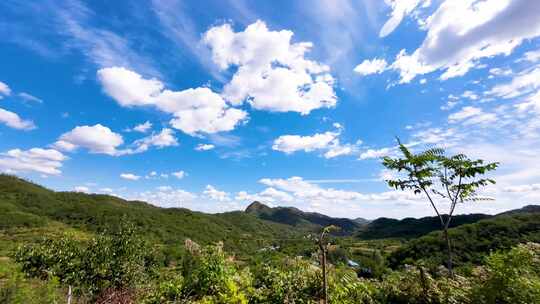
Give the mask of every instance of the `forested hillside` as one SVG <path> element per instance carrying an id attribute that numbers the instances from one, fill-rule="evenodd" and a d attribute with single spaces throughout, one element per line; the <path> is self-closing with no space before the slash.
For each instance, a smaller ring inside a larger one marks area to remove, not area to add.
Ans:
<path id="1" fill-rule="evenodd" d="M 75 299 L 81 303 L 123 303 L 128 300 L 144 303 L 289 303 L 289 298 L 306 303 L 316 303 L 321 296 L 320 258 L 318 254 L 317 235 L 323 227 L 334 225 L 341 228 L 341 232 L 327 237 L 327 253 L 330 303 L 430 303 L 490 303 L 508 294 L 514 299 L 521 297 L 529 302 L 540 298 L 540 294 L 533 292 L 540 280 L 535 262 L 540 253 L 539 245 L 522 243 L 540 242 L 540 214 L 538 206 L 529 206 L 495 216 L 473 215 L 458 216 L 450 232 L 458 278 L 452 280 L 446 279 L 447 274 L 439 266 L 445 263 L 444 245 L 433 218 L 395 220 L 380 218 L 365 226 L 348 219 L 338 219 L 315 213 L 309 213 L 293 208 L 271 208 L 259 202 L 252 203 L 246 210 L 219 214 L 206 214 L 185 209 L 162 209 L 143 202 L 121 200 L 117 197 L 69 192 L 55 192 L 13 176 L 0 175 L 0 300 L 9 303 L 30 303 L 61 302 L 69 286 L 74 286 Z M 514 271 L 512 284 L 501 284 L 498 276 L 510 270 Z M 471 266 L 481 270 L 471 273 Z"/>
<path id="2" fill-rule="evenodd" d="M 279 207 L 271 208 L 259 202 L 254 202 L 246 208 L 245 212 L 256 216 L 261 219 L 293 226 L 299 229 L 317 231 L 326 226 L 333 225 L 340 228 L 338 233 L 343 234 L 351 234 L 361 227 L 362 225 L 353 220 L 344 218 L 334 218 L 322 214 L 310 212 L 304 212 L 296 208 L 290 207 Z"/>
<path id="3" fill-rule="evenodd" d="M 415 238 L 440 229 L 440 222 L 438 217 L 432 216 L 434 217 L 424 217 L 419 219 L 413 218 L 407 218 L 400 220 L 388 218 L 379 218 L 362 227 L 362 228 L 357 234 L 358 237 L 362 239 L 400 238 Z M 453 217 L 450 227 L 456 227 L 465 224 L 473 223 L 483 219 L 491 217 L 490 215 L 480 214 L 469 214 L 467 215 L 458 215 Z"/>
<path id="4" fill-rule="evenodd" d="M 282 224 L 262 220 L 250 214 L 242 212 L 232 212 L 220 214 L 206 214 L 178 208 L 163 209 L 143 202 L 133 201 L 126 201 L 113 196 L 70 192 L 55 192 L 13 176 L 0 175 L 0 213 L 2 217 L 0 224 L 0 229 L 33 228 L 42 228 L 54 223 L 60 223 L 72 228 L 92 233 L 108 228 L 112 223 L 116 223 L 123 218 L 134 223 L 149 238 L 159 243 L 176 247 L 188 238 L 204 244 L 213 242 L 224 241 L 226 249 L 239 253 L 250 252 L 257 249 L 259 245 L 255 239 L 271 239 L 277 236 L 284 238 L 290 236 L 297 235 L 295 231 Z"/>

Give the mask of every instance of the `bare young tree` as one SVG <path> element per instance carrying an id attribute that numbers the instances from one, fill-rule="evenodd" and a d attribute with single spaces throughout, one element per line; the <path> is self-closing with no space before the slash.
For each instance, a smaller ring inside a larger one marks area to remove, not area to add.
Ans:
<path id="1" fill-rule="evenodd" d="M 487 173 L 494 170 L 498 167 L 498 163 L 485 163 L 482 159 L 473 160 L 462 154 L 447 157 L 444 150 L 439 148 L 429 149 L 417 154 L 413 153 L 398 140 L 399 148 L 404 158 L 393 158 L 388 156 L 383 158 L 383 164 L 386 168 L 400 173 L 396 179 L 386 180 L 389 186 L 398 190 L 411 190 L 416 194 L 424 194 L 434 210 L 439 219 L 447 251 L 447 265 L 450 276 L 453 276 L 452 259 L 452 249 L 448 230 L 457 205 L 469 201 L 486 200 L 477 194 L 479 189 L 496 182 L 492 179 L 482 177 Z M 442 201 L 449 203 L 448 213 L 442 214 L 436 201 L 437 196 Z"/>

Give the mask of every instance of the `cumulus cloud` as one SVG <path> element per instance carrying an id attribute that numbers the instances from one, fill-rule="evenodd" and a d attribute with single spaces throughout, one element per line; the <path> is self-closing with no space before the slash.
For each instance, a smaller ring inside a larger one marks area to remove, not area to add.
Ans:
<path id="1" fill-rule="evenodd" d="M 391 154 L 395 153 L 395 149 L 394 147 L 390 148 L 386 147 L 385 148 L 375 149 L 368 149 L 364 151 L 359 155 L 359 159 L 363 160 L 370 159 L 374 159 L 381 158 L 385 156 L 389 156 Z"/>
<path id="2" fill-rule="evenodd" d="M 191 203 L 195 208 L 197 204 L 193 204 L 198 197 L 196 194 L 180 189 L 174 189 L 170 187 L 164 186 L 166 187 L 161 187 L 155 191 L 146 191 L 138 193 L 129 197 L 129 199 L 139 200 L 149 202 L 155 205 L 163 207 L 190 207 Z"/>
<path id="3" fill-rule="evenodd" d="M 126 107 L 143 106 L 153 106 L 164 112 L 172 114 L 174 118 L 170 122 L 171 126 L 188 134 L 195 135 L 202 133 L 213 133 L 232 130 L 247 119 L 247 112 L 231 107 L 220 95 L 205 87 L 192 88 L 181 91 L 175 91 L 167 90 L 162 82 L 154 78 L 146 79 L 135 72 L 121 67 L 102 68 L 98 72 L 98 78 L 102 85 L 105 93 L 112 97 L 121 105 Z"/>
<path id="4" fill-rule="evenodd" d="M 454 123 L 461 122 L 465 125 L 480 124 L 480 125 L 495 122 L 497 118 L 496 114 L 492 113 L 486 113 L 481 109 L 477 107 L 470 106 L 466 106 L 459 111 L 449 115 L 448 120 L 450 123 Z"/>
<path id="5" fill-rule="evenodd" d="M 323 157 L 328 159 L 343 155 L 349 155 L 357 150 L 357 145 L 362 142 L 358 140 L 357 144 L 341 144 L 339 138 L 342 128 L 340 124 L 335 124 L 337 131 L 328 131 L 324 133 L 318 133 L 309 136 L 293 135 L 283 135 L 274 140 L 272 147 L 273 150 L 283 152 L 287 154 L 291 154 L 298 151 L 310 152 L 317 151 L 323 151 Z"/>
<path id="6" fill-rule="evenodd" d="M 4 95 L 5 96 L 9 96 L 11 94 L 11 90 L 9 86 L 5 83 L 0 81 L 0 99 L 2 99 Z"/>
<path id="7" fill-rule="evenodd" d="M 540 184 L 525 184 L 523 185 L 518 185 L 506 187 L 502 190 L 505 192 L 523 193 L 526 192 L 540 192 Z"/>
<path id="8" fill-rule="evenodd" d="M 277 179 L 265 178 L 260 180 L 259 182 L 267 186 L 276 188 L 278 190 L 291 193 L 295 200 L 302 200 L 318 204 L 332 202 L 349 202 L 372 201 L 385 201 L 398 200 L 405 201 L 416 200 L 419 198 L 412 193 L 406 192 L 397 192 L 393 191 L 371 194 L 367 194 L 354 191 L 343 190 L 331 188 L 324 188 L 316 184 L 311 183 L 305 180 L 301 177 L 290 177 L 292 178 L 283 179 L 279 178 Z"/>
<path id="9" fill-rule="evenodd" d="M 32 121 L 28 120 L 21 119 L 16 113 L 0 108 L 0 123 L 3 123 L 9 127 L 16 129 L 25 130 L 31 130 L 36 128 L 35 124 Z"/>
<path id="10" fill-rule="evenodd" d="M 58 141 L 53 145 L 57 148 L 66 151 L 72 151 L 80 147 L 88 149 L 92 153 L 106 154 L 115 156 L 119 154 L 118 147 L 123 144 L 123 139 L 121 135 L 112 131 L 107 127 L 100 124 L 97 124 L 93 126 L 77 126 L 72 130 L 60 136 Z"/>
<path id="11" fill-rule="evenodd" d="M 294 33 L 288 30 L 274 31 L 269 30 L 264 22 L 258 21 L 246 27 L 244 31 L 235 32 L 229 23 L 213 27 L 205 33 L 203 40 L 211 49 L 213 61 L 223 70 L 233 67 L 236 69 L 231 81 L 225 85 L 222 95 L 228 101 L 235 105 L 239 105 L 246 101 L 255 109 L 282 112 L 294 111 L 305 115 L 316 109 L 335 107 L 337 100 L 333 87 L 334 79 L 329 73 L 329 67 L 316 61 L 306 59 L 305 54 L 314 46 L 309 42 L 291 42 Z"/>
<path id="12" fill-rule="evenodd" d="M 120 177 L 123 179 L 135 181 L 140 179 L 141 177 L 137 175 L 130 173 L 122 173 L 121 172 Z"/>
<path id="13" fill-rule="evenodd" d="M 252 194 L 245 191 L 241 191 L 236 194 L 235 200 L 242 202 L 246 202 L 250 203 L 254 201 L 257 201 L 272 205 L 282 203 L 289 203 L 294 201 L 294 199 L 289 193 L 275 189 L 276 188 L 269 187 L 258 193 Z"/>
<path id="14" fill-rule="evenodd" d="M 132 128 L 127 129 L 127 131 L 133 131 L 143 133 L 147 133 L 152 127 L 152 123 L 148 121 L 145 122 L 137 125 Z"/>
<path id="15" fill-rule="evenodd" d="M 355 72 L 363 76 L 374 74 L 379 74 L 386 70 L 387 64 L 386 60 L 382 59 L 374 59 L 370 60 L 365 60 L 354 68 L 354 72 Z"/>
<path id="16" fill-rule="evenodd" d="M 540 50 L 536 50 L 534 51 L 530 51 L 525 53 L 523 57 L 523 60 L 531 62 L 535 62 L 540 61 Z"/>
<path id="17" fill-rule="evenodd" d="M 283 135 L 276 139 L 273 144 L 272 149 L 278 151 L 290 154 L 297 151 L 301 151 L 310 152 L 316 150 L 325 149 L 339 136 L 339 132 L 330 132 L 318 133 L 311 136 L 289 135 Z"/>
<path id="18" fill-rule="evenodd" d="M 76 192 L 89 193 L 90 191 L 90 189 L 88 187 L 84 186 L 76 186 L 75 188 L 74 186 L 74 191 Z"/>
<path id="19" fill-rule="evenodd" d="M 536 67 L 532 69 L 527 69 L 521 72 L 514 76 L 510 82 L 506 83 L 499 84 L 495 86 L 486 93 L 488 95 L 508 99 L 518 97 L 538 91 L 540 88 L 540 67 Z"/>
<path id="20" fill-rule="evenodd" d="M 495 0 L 477 1 L 469 0 L 463 1 L 445 0 L 429 18 L 425 26 L 427 33 L 425 41 L 409 56 L 404 49 L 399 53 L 390 68 L 399 71 L 401 76 L 400 83 L 408 83 L 418 75 L 429 73 L 439 70 L 443 72 L 439 79 L 445 80 L 454 77 L 462 76 L 478 64 L 479 60 L 499 55 L 508 55 L 525 40 L 540 36 L 540 16 L 537 12 L 540 8 L 540 2 L 525 0 Z M 396 5 L 407 1 L 394 1 Z"/>
<path id="21" fill-rule="evenodd" d="M 176 172 L 170 173 L 178 179 L 181 179 L 185 177 L 186 175 L 187 174 L 183 171 L 178 171 Z"/>
<path id="22" fill-rule="evenodd" d="M 62 153 L 56 150 L 52 149 L 33 148 L 28 150 L 14 149 L 8 151 L 0 154 L 0 171 L 13 173 L 22 172 L 35 172 L 50 175 L 57 175 L 62 174 L 60 170 L 62 163 L 66 158 Z"/>
<path id="23" fill-rule="evenodd" d="M 222 191 L 221 191 L 217 189 L 211 185 L 207 185 L 203 193 L 205 195 L 211 199 L 217 201 L 222 202 L 229 201 L 231 200 L 230 195 L 229 193 Z"/>
<path id="24" fill-rule="evenodd" d="M 195 149 L 197 151 L 206 151 L 211 150 L 215 148 L 215 145 L 211 144 L 198 144 Z"/>
<path id="25" fill-rule="evenodd" d="M 79 148 L 83 148 L 88 149 L 90 153 L 101 154 L 105 154 L 113 156 L 117 156 L 133 154 L 145 152 L 152 147 L 162 148 L 172 146 L 177 146 L 178 142 L 174 135 L 173 129 L 164 128 L 161 132 L 152 134 L 146 137 L 136 140 L 131 144 L 132 148 L 126 148 L 122 149 L 118 148 L 124 143 L 123 137 L 119 134 L 114 132 L 107 127 L 100 124 L 92 126 L 77 126 L 72 130 L 61 135 L 58 140 L 52 146 L 63 151 L 73 151 Z"/>
<path id="26" fill-rule="evenodd" d="M 147 151 L 151 147 L 155 147 L 160 148 L 172 146 L 178 146 L 178 142 L 174 135 L 174 131 L 168 128 L 164 128 L 161 132 L 143 138 L 135 141 L 133 144 L 136 148 L 132 150 L 121 151 L 120 154 L 124 153 L 127 154 L 139 153 Z"/>

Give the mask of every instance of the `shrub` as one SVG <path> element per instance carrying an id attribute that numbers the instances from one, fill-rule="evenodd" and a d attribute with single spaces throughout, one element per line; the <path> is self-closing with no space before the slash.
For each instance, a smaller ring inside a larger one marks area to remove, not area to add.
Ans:
<path id="1" fill-rule="evenodd" d="M 518 304 L 533 303 L 540 303 L 540 245 L 531 243 L 524 245 L 519 245 L 507 252 L 500 252 L 489 255 L 486 260 L 486 268 L 479 273 L 476 287 L 474 288 L 472 297 L 475 303 L 514 303 Z"/>
<path id="2" fill-rule="evenodd" d="M 122 223 L 120 227 L 111 233 L 102 233 L 86 242 L 78 241 L 66 236 L 58 240 L 46 239 L 35 245 L 27 245 L 19 248 L 15 255 L 15 260 L 21 264 L 23 270 L 27 275 L 44 279 L 49 278 L 58 278 L 63 285 L 73 285 L 75 293 L 86 295 L 95 298 L 105 291 L 128 289 L 132 288 L 154 274 L 156 263 L 155 256 L 150 247 L 136 236 L 133 226 L 128 223 Z"/>

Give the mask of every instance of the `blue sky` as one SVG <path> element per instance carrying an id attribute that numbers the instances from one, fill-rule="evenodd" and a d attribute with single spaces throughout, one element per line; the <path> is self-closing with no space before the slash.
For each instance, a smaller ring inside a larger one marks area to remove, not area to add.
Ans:
<path id="1" fill-rule="evenodd" d="M 431 215 L 431 210 L 419 196 L 390 190 L 383 181 L 390 173 L 382 169 L 380 156 L 396 154 L 395 136 L 416 150 L 434 146 L 445 147 L 449 153 L 461 153 L 502 163 L 494 177 L 499 182 L 482 193 L 497 200 L 463 206 L 460 212 L 492 213 L 540 202 L 540 165 L 536 159 L 540 151 L 540 3 L 524 0 L 298 1 L 71 1 L 2 1 L 0 29 L 0 170 L 22 176 L 53 189 L 111 194 L 130 199 L 142 199 L 163 207 L 185 207 L 210 213 L 241 209 L 255 199 L 274 205 L 294 206 L 335 216 L 375 218 L 381 216 L 398 217 Z"/>

